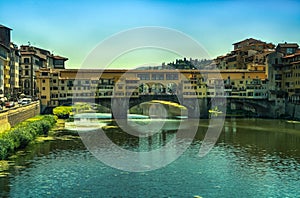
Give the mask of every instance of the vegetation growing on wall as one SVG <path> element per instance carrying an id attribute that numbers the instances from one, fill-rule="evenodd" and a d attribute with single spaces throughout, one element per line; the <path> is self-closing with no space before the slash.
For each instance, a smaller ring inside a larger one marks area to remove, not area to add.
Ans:
<path id="1" fill-rule="evenodd" d="M 70 115 L 72 111 L 72 106 L 60 106 L 53 109 L 53 114 L 57 116 L 59 118 L 68 118 Z"/>
<path id="2" fill-rule="evenodd" d="M 53 109 L 53 114 L 57 116 L 59 118 L 65 119 L 68 118 L 75 113 L 83 112 L 87 112 L 91 110 L 91 105 L 86 103 L 79 103 L 72 106 L 60 106 Z"/>
<path id="3" fill-rule="evenodd" d="M 0 134 L 0 159 L 5 159 L 9 154 L 13 152 L 17 149 L 26 147 L 29 143 L 30 141 L 34 140 L 37 136 L 42 135 L 47 135 L 49 131 L 54 125 L 56 121 L 54 116 L 50 115 L 46 115 L 44 116 L 37 116 L 20 123 L 11 129 L 5 132 Z"/>

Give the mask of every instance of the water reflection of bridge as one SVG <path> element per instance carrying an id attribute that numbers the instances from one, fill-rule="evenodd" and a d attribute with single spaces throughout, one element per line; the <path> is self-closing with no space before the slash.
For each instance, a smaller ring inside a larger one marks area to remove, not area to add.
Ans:
<path id="1" fill-rule="evenodd" d="M 132 136 L 127 133 L 106 133 L 107 136 L 114 142 L 118 143 L 118 145 L 124 148 L 128 148 L 128 144 L 134 151 L 141 152 L 145 152 L 157 149 L 164 146 L 170 141 L 174 138 L 176 138 L 176 130 L 172 131 L 173 130 L 161 130 L 163 131 L 148 136 L 146 137 L 142 137 Z"/>
<path id="2" fill-rule="evenodd" d="M 188 118 L 208 118 L 208 111 L 209 107 L 208 98 L 187 98 L 179 97 L 176 95 L 141 95 L 138 97 L 122 97 L 100 98 L 75 98 L 71 101 L 72 103 L 79 102 L 95 103 L 105 107 L 112 110 L 113 118 L 122 118 L 126 119 L 128 110 L 133 107 L 140 104 L 145 102 L 149 102 L 154 100 L 169 101 L 179 104 L 187 108 L 188 112 Z M 65 104 L 60 104 L 63 105 Z"/>
<path id="3" fill-rule="evenodd" d="M 228 98 L 225 101 L 223 97 L 201 98 L 193 97 L 187 98 L 181 97 L 177 95 L 170 95 L 162 94 L 160 95 L 140 95 L 137 97 L 118 97 L 96 98 L 88 98 L 90 97 L 82 98 L 78 97 L 71 100 L 65 101 L 61 101 L 60 105 L 69 104 L 76 102 L 80 102 L 95 103 L 116 111 L 112 111 L 114 118 L 127 118 L 127 113 L 129 109 L 135 106 L 145 102 L 149 102 L 153 100 L 170 101 L 181 105 L 187 108 L 189 118 L 208 118 L 208 110 L 217 105 L 219 109 L 224 112 L 229 111 L 239 111 L 248 112 L 259 117 L 274 117 L 279 116 L 275 107 L 274 101 L 269 101 L 266 99 Z"/>

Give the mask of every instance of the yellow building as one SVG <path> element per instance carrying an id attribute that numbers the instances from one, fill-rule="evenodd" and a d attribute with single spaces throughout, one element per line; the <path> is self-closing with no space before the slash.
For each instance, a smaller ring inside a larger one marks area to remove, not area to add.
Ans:
<path id="1" fill-rule="evenodd" d="M 10 92 L 12 97 L 17 99 L 20 93 L 19 78 L 19 73 L 20 53 L 18 49 L 18 46 L 12 43 L 11 42 L 10 49 Z"/>
<path id="2" fill-rule="evenodd" d="M 293 102 L 294 103 L 300 103 L 300 56 L 300 52 L 292 54 L 288 55 L 287 55 L 283 57 L 283 68 L 284 66 L 283 73 L 283 90 L 287 92 L 288 94 L 289 101 Z"/>
<path id="3" fill-rule="evenodd" d="M 9 82 L 10 78 L 9 71 L 10 71 L 9 60 L 9 48 L 2 44 L 0 44 L 0 97 L 2 98 L 8 96 L 10 86 Z"/>
<path id="4" fill-rule="evenodd" d="M 144 95 L 176 95 L 180 97 L 187 98 L 221 97 L 248 98 L 258 99 L 267 97 L 266 80 L 266 75 L 264 71 L 255 71 L 251 72 L 246 70 L 224 70 L 220 71 L 214 70 L 126 70 L 101 70 L 87 69 L 83 70 L 69 69 L 41 69 L 36 72 L 38 92 L 38 95 L 41 100 L 42 105 L 47 106 L 56 106 L 64 103 L 68 101 L 71 102 L 73 98 L 89 99 L 96 99 L 116 97 L 128 97 L 132 98 Z"/>

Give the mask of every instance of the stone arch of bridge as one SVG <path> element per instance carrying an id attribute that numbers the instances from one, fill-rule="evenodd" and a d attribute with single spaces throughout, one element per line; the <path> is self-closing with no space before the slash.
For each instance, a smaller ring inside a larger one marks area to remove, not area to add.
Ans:
<path id="1" fill-rule="evenodd" d="M 270 107 L 269 105 L 259 104 L 262 102 L 256 101 L 252 102 L 245 100 L 233 100 L 229 103 L 230 105 L 230 103 L 239 105 L 243 110 L 249 111 L 253 113 L 257 114 L 257 116 L 262 116 L 266 115 L 266 113 L 270 111 Z M 254 111 L 254 112 L 252 111 L 253 109 Z"/>

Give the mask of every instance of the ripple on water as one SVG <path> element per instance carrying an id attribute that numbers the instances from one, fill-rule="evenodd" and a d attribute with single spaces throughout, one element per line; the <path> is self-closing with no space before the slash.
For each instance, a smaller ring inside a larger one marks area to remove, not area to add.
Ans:
<path id="1" fill-rule="evenodd" d="M 142 173 L 134 173 L 114 169 L 105 165 L 92 156 L 88 151 L 83 149 L 65 150 L 56 148 L 46 155 L 34 158 L 30 163 L 29 167 L 20 171 L 20 173 L 10 177 L 10 197 L 192 197 L 196 195 L 204 197 L 300 197 L 300 158 L 297 143 L 286 150 L 282 150 L 282 145 L 273 139 L 274 145 L 271 149 L 263 144 L 259 144 L 260 139 L 252 135 L 253 131 L 247 132 L 236 130 L 234 136 L 228 132 L 224 138 L 212 150 L 209 154 L 201 158 L 197 157 L 202 141 L 194 141 L 187 151 L 177 160 L 163 168 L 154 171 Z M 76 148 L 78 142 L 72 140 L 68 148 Z M 274 138 L 274 134 L 268 133 L 264 138 Z"/>

